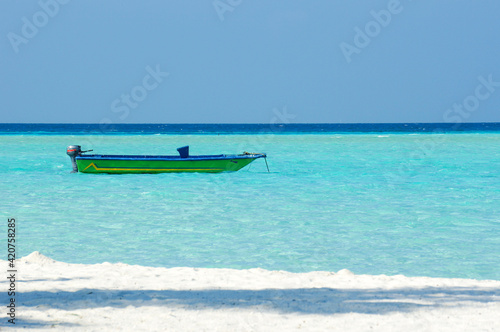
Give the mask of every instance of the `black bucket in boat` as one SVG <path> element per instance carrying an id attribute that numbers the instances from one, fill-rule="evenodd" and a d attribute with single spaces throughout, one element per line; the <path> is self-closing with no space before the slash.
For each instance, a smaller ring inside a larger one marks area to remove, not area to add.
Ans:
<path id="1" fill-rule="evenodd" d="M 188 158 L 189 156 L 189 146 L 183 146 L 185 147 L 181 147 L 176 150 L 179 152 L 181 158 Z"/>

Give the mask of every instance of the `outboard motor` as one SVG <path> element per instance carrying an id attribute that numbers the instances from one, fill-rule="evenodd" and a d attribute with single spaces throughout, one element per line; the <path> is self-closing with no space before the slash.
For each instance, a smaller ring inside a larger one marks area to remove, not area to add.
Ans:
<path id="1" fill-rule="evenodd" d="M 82 153 L 81 148 L 81 146 L 77 145 L 71 145 L 67 147 L 67 154 L 70 156 L 73 168 L 72 174 L 78 172 L 78 169 L 75 157 L 79 155 Z"/>

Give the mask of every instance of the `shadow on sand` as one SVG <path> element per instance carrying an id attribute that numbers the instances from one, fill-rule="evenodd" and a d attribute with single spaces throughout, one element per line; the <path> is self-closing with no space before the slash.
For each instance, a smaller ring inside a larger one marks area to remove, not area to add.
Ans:
<path id="1" fill-rule="evenodd" d="M 395 290 L 367 289 L 353 289 L 313 288 L 291 289 L 237 290 L 119 290 L 85 289 L 73 292 L 64 291 L 60 292 L 34 291 L 19 294 L 19 299 L 23 306 L 45 306 L 56 309 L 65 310 L 73 310 L 86 308 L 139 306 L 148 305 L 180 306 L 187 309 L 218 308 L 231 307 L 248 308 L 259 306 L 285 313 L 294 312 L 308 314 L 323 314 L 348 313 L 352 312 L 365 314 L 382 313 L 394 311 L 405 311 L 428 306 L 438 307 L 445 304 L 449 306 L 462 301 L 469 301 L 486 303 L 500 301 L 500 289 L 488 290 L 479 290 L 475 288 L 455 287 L 435 287 L 418 289 L 402 288 Z"/>
<path id="2" fill-rule="evenodd" d="M 500 289 L 490 289 L 484 290 L 476 288 L 458 287 L 430 287 L 426 288 L 402 288 L 393 290 L 373 289 L 344 289 L 322 288 L 245 290 L 227 290 L 223 289 L 205 290 L 118 290 L 84 289 L 73 292 L 62 291 L 58 292 L 36 291 L 20 293 L 18 297 L 22 307 L 38 307 L 65 310 L 108 307 L 117 308 L 149 306 L 181 307 L 188 310 L 236 308 L 243 309 L 256 309 L 287 313 L 315 314 L 326 315 L 350 313 L 369 314 L 383 314 L 393 312 L 408 312 L 416 309 L 460 306 L 465 302 L 472 302 L 483 303 L 500 301 Z M 26 322 L 28 327 L 47 326 L 47 322 Z"/>

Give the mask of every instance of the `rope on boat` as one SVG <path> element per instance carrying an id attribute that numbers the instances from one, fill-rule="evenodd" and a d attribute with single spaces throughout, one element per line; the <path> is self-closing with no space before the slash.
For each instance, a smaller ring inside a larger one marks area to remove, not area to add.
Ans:
<path id="1" fill-rule="evenodd" d="M 264 158 L 268 172 L 269 173 L 270 172 L 269 169 L 267 161 L 267 157 L 264 157 Z"/>

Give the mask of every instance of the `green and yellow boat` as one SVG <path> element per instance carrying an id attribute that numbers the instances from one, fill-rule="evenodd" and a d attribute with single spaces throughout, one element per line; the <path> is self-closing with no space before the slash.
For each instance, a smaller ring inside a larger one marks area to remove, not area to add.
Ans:
<path id="1" fill-rule="evenodd" d="M 72 145 L 67 148 L 67 153 L 71 158 L 73 166 L 73 172 L 92 173 L 112 173 L 116 174 L 133 173 L 156 173 L 191 172 L 216 173 L 238 171 L 249 164 L 256 159 L 261 158 L 265 158 L 267 167 L 266 153 L 252 153 L 244 152 L 243 154 L 229 155 L 224 154 L 216 155 L 203 155 L 189 156 L 189 146 L 178 148 L 179 156 L 125 155 L 97 155 L 83 154 L 92 150 L 82 151 L 80 145 Z"/>

